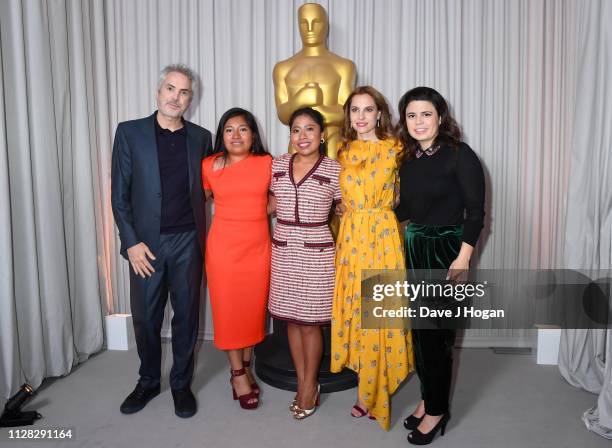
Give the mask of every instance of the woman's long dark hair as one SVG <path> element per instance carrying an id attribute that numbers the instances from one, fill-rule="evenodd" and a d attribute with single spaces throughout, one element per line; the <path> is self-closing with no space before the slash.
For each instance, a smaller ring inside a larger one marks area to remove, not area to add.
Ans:
<path id="1" fill-rule="evenodd" d="M 343 107 L 344 111 L 344 120 L 342 130 L 342 135 L 345 146 L 349 142 L 357 139 L 357 133 L 352 127 L 350 121 L 350 108 L 353 97 L 357 95 L 369 95 L 373 100 L 378 110 L 381 114 L 379 124 L 375 129 L 376 136 L 380 140 L 385 140 L 393 137 L 393 128 L 390 114 L 389 107 L 383 95 L 373 87 L 367 86 L 360 86 L 354 89 L 347 99 Z"/>
<path id="2" fill-rule="evenodd" d="M 224 127 L 229 119 L 240 116 L 244 118 L 248 126 L 251 130 L 253 134 L 253 141 L 250 153 L 256 155 L 264 155 L 269 154 L 263 145 L 256 119 L 252 113 L 242 108 L 234 107 L 225 112 L 220 119 L 217 129 L 214 147 L 212 154 L 222 153 L 223 155 L 224 161 L 227 161 L 228 152 L 224 145 L 223 138 Z"/>
<path id="3" fill-rule="evenodd" d="M 291 115 L 289 121 L 289 126 L 290 132 L 296 118 L 300 116 L 308 116 L 319 125 L 321 131 L 322 137 L 324 133 L 324 119 L 323 115 L 319 112 L 310 107 L 303 107 L 294 111 Z M 327 141 L 321 141 L 319 148 L 319 154 L 327 154 Z"/>
<path id="4" fill-rule="evenodd" d="M 433 104 L 440 119 L 438 134 L 434 140 L 433 145 L 448 146 L 452 148 L 458 148 L 462 138 L 462 134 L 458 124 L 450 113 L 447 102 L 441 94 L 434 89 L 427 87 L 417 87 L 410 90 L 403 95 L 399 101 L 398 107 L 399 117 L 399 122 L 397 126 L 397 135 L 404 148 L 407 160 L 413 159 L 419 146 L 418 141 L 411 137 L 408 131 L 406 121 L 406 109 L 409 103 L 413 101 L 427 101 Z"/>

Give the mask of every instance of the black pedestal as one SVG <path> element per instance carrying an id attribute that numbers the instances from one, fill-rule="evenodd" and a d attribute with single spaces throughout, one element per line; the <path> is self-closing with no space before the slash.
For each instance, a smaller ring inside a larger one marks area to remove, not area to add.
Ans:
<path id="1" fill-rule="evenodd" d="M 266 383 L 274 387 L 285 390 L 297 391 L 297 380 L 293 363 L 291 357 L 287 339 L 286 322 L 274 319 L 273 333 L 267 336 L 265 340 L 255 348 L 255 367 L 257 376 Z M 319 374 L 319 381 L 321 385 L 321 393 L 335 392 L 352 388 L 357 386 L 357 376 L 353 371 L 346 369 L 336 374 L 330 372 L 330 346 L 331 340 L 329 327 L 323 327 L 324 354 Z"/>

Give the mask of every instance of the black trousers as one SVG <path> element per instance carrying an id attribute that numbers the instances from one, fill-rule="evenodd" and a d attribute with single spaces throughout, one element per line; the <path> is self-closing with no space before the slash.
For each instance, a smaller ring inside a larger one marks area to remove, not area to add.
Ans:
<path id="1" fill-rule="evenodd" d="M 421 397 L 425 404 L 425 410 L 428 415 L 442 415 L 449 411 L 450 390 L 452 377 L 453 351 L 457 330 L 440 328 L 441 329 L 412 329 L 412 334 L 416 371 L 421 383 Z M 407 226 L 405 234 L 405 251 L 407 268 L 413 272 L 412 277 L 420 278 L 428 276 L 427 272 L 437 270 L 447 270 L 458 254 L 461 246 L 462 236 L 462 226 L 438 226 L 420 225 L 411 223 Z M 443 326 L 439 320 L 436 326 Z"/>
<path id="2" fill-rule="evenodd" d="M 425 404 L 425 412 L 429 415 L 441 415 L 447 413 L 449 409 L 450 390 L 452 377 L 452 355 L 456 334 L 456 330 L 446 329 L 412 329 L 413 344 L 417 374 L 421 383 L 421 398 Z"/>
<path id="3" fill-rule="evenodd" d="M 202 278 L 203 262 L 196 231 L 182 233 L 161 235 L 158 252 L 154 254 L 157 259 L 151 262 L 155 270 L 151 277 L 141 278 L 130 268 L 130 299 L 137 349 L 141 363 L 139 371 L 141 385 L 146 388 L 152 388 L 160 385 L 161 369 L 161 337 L 160 333 L 163 322 L 164 311 L 169 295 L 173 311 L 172 326 L 172 338 L 173 365 L 170 374 L 170 385 L 172 389 L 181 389 L 190 385 L 194 369 L 194 350 L 197 338 L 199 319 L 200 287 Z"/>

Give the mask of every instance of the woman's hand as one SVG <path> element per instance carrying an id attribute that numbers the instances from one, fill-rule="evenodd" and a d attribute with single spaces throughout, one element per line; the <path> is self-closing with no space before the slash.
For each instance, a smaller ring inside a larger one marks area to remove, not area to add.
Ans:
<path id="1" fill-rule="evenodd" d="M 269 215 L 275 213 L 276 209 L 277 202 L 276 197 L 270 194 L 268 197 L 267 212 Z"/>
<path id="2" fill-rule="evenodd" d="M 469 268 L 470 259 L 474 248 L 470 245 L 464 242 L 463 242 L 459 253 L 457 257 L 451 264 L 447 273 L 446 280 L 450 280 L 455 283 L 463 282 L 467 281 L 467 276 Z"/>
<path id="3" fill-rule="evenodd" d="M 400 186 L 398 182 L 396 182 L 394 186 L 394 208 L 397 208 L 400 202 Z"/>
<path id="4" fill-rule="evenodd" d="M 341 202 L 340 202 L 335 206 L 334 213 L 337 216 L 342 216 L 346 211 L 346 206 Z"/>
<path id="5" fill-rule="evenodd" d="M 449 280 L 455 283 L 463 282 L 467 280 L 467 275 L 469 268 L 469 259 L 467 260 L 458 256 L 451 264 L 447 273 L 446 280 Z"/>

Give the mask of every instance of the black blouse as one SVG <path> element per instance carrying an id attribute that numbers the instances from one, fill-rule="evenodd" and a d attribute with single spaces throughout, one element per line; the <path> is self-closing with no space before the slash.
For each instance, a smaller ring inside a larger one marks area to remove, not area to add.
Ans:
<path id="1" fill-rule="evenodd" d="M 463 224 L 463 241 L 475 247 L 484 223 L 485 180 L 483 170 L 478 157 L 468 145 L 462 142 L 458 148 L 442 147 L 432 155 L 422 154 L 420 158 L 405 160 L 400 169 L 400 202 L 395 212 L 400 222 L 409 219 L 412 223 L 438 226 Z"/>

